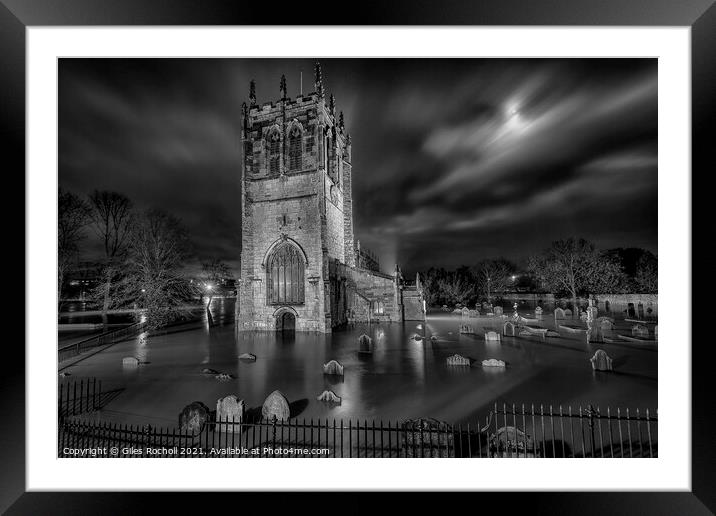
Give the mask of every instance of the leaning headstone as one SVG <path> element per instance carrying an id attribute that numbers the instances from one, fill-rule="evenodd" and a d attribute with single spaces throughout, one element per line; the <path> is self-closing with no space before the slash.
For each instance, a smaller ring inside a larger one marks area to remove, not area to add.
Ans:
<path id="1" fill-rule="evenodd" d="M 240 424 L 243 420 L 244 410 L 245 405 L 243 400 L 239 400 L 235 395 L 230 395 L 217 400 L 216 413 L 216 419 L 219 424 L 220 431 L 224 433 L 241 433 L 241 428 Z"/>
<path id="2" fill-rule="evenodd" d="M 125 357 L 122 359 L 122 363 L 123 367 L 137 367 L 139 363 L 138 359 L 135 357 Z"/>
<path id="3" fill-rule="evenodd" d="M 503 308 L 500 306 L 495 306 L 493 310 L 493 314 L 496 316 L 500 316 L 503 315 Z"/>
<path id="4" fill-rule="evenodd" d="M 185 407 L 179 415 L 179 428 L 182 433 L 188 433 L 194 435 L 201 432 L 205 424 L 209 414 L 209 409 L 201 401 L 195 401 Z"/>
<path id="5" fill-rule="evenodd" d="M 561 319 L 565 319 L 565 310 L 561 308 L 556 308 L 554 312 L 554 316 L 555 320 Z"/>
<path id="6" fill-rule="evenodd" d="M 482 366 L 485 367 L 506 367 L 506 363 L 504 361 L 496 359 L 486 359 L 481 362 Z"/>
<path id="7" fill-rule="evenodd" d="M 632 327 L 632 335 L 634 336 L 648 338 L 649 336 L 649 332 L 648 328 L 644 325 L 640 324 L 637 324 Z"/>
<path id="8" fill-rule="evenodd" d="M 532 437 L 521 430 L 513 426 L 503 426 L 494 434 L 489 434 L 489 457 L 501 457 L 506 458 L 515 457 L 535 457 L 535 450 L 538 443 L 535 443 Z"/>
<path id="9" fill-rule="evenodd" d="M 280 420 L 288 420 L 290 417 L 290 412 L 289 403 L 286 397 L 279 390 L 275 390 L 266 398 L 262 407 L 262 417 L 270 421 L 275 419 Z"/>
<path id="10" fill-rule="evenodd" d="M 501 342 L 501 338 L 500 334 L 494 331 L 487 331 L 485 334 L 485 341 L 492 342 Z"/>
<path id="11" fill-rule="evenodd" d="M 323 365 L 323 373 L 326 375 L 335 375 L 344 376 L 344 366 L 335 360 L 332 360 L 327 363 Z"/>
<path id="12" fill-rule="evenodd" d="M 241 360 L 248 361 L 255 361 L 257 356 L 251 353 L 244 353 L 237 357 Z"/>
<path id="13" fill-rule="evenodd" d="M 516 327 L 514 323 L 510 321 L 506 321 L 503 326 L 503 335 L 508 336 L 515 336 L 515 327 Z"/>
<path id="14" fill-rule="evenodd" d="M 360 353 L 373 353 L 373 345 L 372 340 L 367 334 L 362 334 L 358 339 L 358 345 Z"/>
<path id="15" fill-rule="evenodd" d="M 407 420 L 400 425 L 402 430 L 401 443 L 406 457 L 453 457 L 455 452 L 453 429 L 448 423 L 431 418 L 418 418 L 420 419 Z"/>
<path id="16" fill-rule="evenodd" d="M 452 366 L 470 366 L 470 359 L 469 359 L 458 354 L 454 354 L 446 359 L 447 365 Z"/>
<path id="17" fill-rule="evenodd" d="M 341 397 L 337 396 L 333 391 L 329 390 L 325 390 L 317 397 L 317 401 L 332 403 L 341 404 Z"/>
<path id="18" fill-rule="evenodd" d="M 460 326 L 460 333 L 463 334 L 474 334 L 474 330 L 472 326 L 470 325 L 466 325 L 466 324 Z"/>
<path id="19" fill-rule="evenodd" d="M 598 349 L 590 360 L 593 370 L 604 371 L 613 371 L 612 360 L 607 354 L 604 350 Z"/>

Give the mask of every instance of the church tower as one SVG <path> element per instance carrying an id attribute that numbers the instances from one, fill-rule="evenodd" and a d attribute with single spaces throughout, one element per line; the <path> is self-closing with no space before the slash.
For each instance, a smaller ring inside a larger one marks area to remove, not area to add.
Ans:
<path id="1" fill-rule="evenodd" d="M 250 82 L 249 104 L 242 104 L 241 135 L 243 154 L 241 176 L 242 243 L 237 326 L 238 330 L 289 330 L 330 332 L 333 325 L 331 305 L 332 296 L 330 268 L 336 263 L 351 267 L 355 266 L 355 256 L 352 209 L 351 142 L 346 130 L 342 112 L 337 112 L 334 95 L 326 96 L 320 63 L 315 65 L 314 92 L 291 99 L 288 95 L 286 79 L 283 75 L 278 83 L 278 98 L 270 103 L 257 104 L 255 81 Z"/>

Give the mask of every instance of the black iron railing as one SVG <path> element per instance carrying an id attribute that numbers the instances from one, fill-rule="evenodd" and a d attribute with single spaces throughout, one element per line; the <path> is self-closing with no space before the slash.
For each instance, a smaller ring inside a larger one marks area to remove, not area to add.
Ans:
<path id="1" fill-rule="evenodd" d="M 128 326 L 103 333 L 63 347 L 58 349 L 58 362 L 62 362 L 87 351 L 94 348 L 119 342 L 129 339 L 144 331 L 146 324 L 142 322 L 138 322 Z"/>
<path id="2" fill-rule="evenodd" d="M 328 457 L 454 457 L 458 458 L 535 457 L 607 458 L 612 457 L 657 457 L 657 414 L 606 409 L 602 411 L 592 406 L 562 409 L 508 406 L 496 404 L 481 424 L 452 425 L 432 419 L 419 419 L 399 422 L 297 419 L 274 421 L 246 417 L 218 420 L 212 415 L 198 421 L 194 431 L 167 426 L 131 425 L 99 420 L 89 420 L 84 414 L 100 408 L 103 394 L 92 380 L 77 389 L 76 384 L 59 390 L 65 397 L 60 403 L 58 455 L 62 457 L 78 457 L 82 450 L 94 450 L 94 456 L 103 457 L 286 457 L 305 458 Z"/>

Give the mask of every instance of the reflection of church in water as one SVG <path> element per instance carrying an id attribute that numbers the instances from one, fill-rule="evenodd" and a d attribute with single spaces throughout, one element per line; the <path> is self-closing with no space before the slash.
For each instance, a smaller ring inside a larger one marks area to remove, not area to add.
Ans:
<path id="1" fill-rule="evenodd" d="M 332 328 L 348 322 L 422 320 L 425 312 L 420 285 L 407 285 L 397 265 L 392 275 L 379 272 L 376 259 L 355 244 L 353 225 L 351 138 L 345 129 L 342 111 L 337 117 L 333 94 L 326 100 L 320 65 L 316 64 L 314 92 L 291 99 L 287 97 L 285 76 L 280 79 L 280 100 L 262 105 L 256 104 L 255 85 L 251 83 L 249 105 L 242 105 L 242 133 L 243 155 L 242 178 L 242 251 L 237 325 L 239 330 L 268 330 L 295 329 L 301 331 L 330 332 Z"/>

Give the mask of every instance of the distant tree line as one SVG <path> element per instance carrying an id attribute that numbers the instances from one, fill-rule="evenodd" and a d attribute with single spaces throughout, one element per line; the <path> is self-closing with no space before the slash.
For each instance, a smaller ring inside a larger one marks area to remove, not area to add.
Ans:
<path id="1" fill-rule="evenodd" d="M 505 258 L 485 259 L 472 266 L 462 266 L 454 270 L 432 268 L 420 274 L 428 306 L 440 306 L 473 305 L 478 302 L 492 302 L 506 292 L 512 291 L 549 292 L 558 297 L 572 298 L 575 307 L 577 298 L 595 294 L 641 293 L 656 294 L 658 287 L 658 261 L 656 256 L 648 250 L 635 248 L 600 250 L 592 243 L 582 238 L 574 237 L 554 242 L 540 253 L 529 257 L 525 266 L 521 269 Z"/>
<path id="2" fill-rule="evenodd" d="M 202 259 L 202 278 L 196 283 L 186 275 L 185 264 L 194 257 L 193 246 L 181 221 L 170 213 L 156 209 L 136 210 L 130 200 L 122 193 L 107 191 L 94 191 L 86 199 L 60 188 L 58 196 L 58 302 L 62 300 L 66 285 L 67 274 L 77 262 L 88 230 L 94 231 L 102 246 L 101 273 L 102 281 L 90 293 L 90 300 L 101 306 L 104 322 L 109 310 L 119 308 L 137 308 L 141 310 L 136 317 L 144 316 L 149 329 L 154 329 L 190 315 L 189 307 L 197 296 L 208 295 L 207 314 L 211 300 L 222 281 L 233 278 L 231 271 L 222 261 L 214 257 Z"/>

